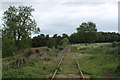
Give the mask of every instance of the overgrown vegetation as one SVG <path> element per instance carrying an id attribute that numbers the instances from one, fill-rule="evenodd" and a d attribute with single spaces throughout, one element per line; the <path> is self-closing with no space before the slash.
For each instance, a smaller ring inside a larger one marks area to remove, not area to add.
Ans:
<path id="1" fill-rule="evenodd" d="M 119 54 L 118 50 L 118 46 L 120 46 L 120 43 L 114 42 L 112 43 L 105 43 L 101 44 L 99 43 L 93 44 L 86 46 L 84 44 L 80 45 L 82 44 L 78 45 L 73 45 L 75 46 L 80 50 L 80 54 L 81 53 L 86 56 L 80 56 L 82 57 L 78 58 L 79 63 L 81 67 L 81 69 L 83 72 L 84 73 L 90 74 L 92 77 L 93 78 L 107 78 L 111 77 L 114 78 L 119 76 L 115 76 L 119 73 L 116 71 L 119 65 L 118 64 L 118 56 L 119 58 L 118 52 Z"/>
<path id="2" fill-rule="evenodd" d="M 53 62 L 44 62 L 44 61 L 40 59 L 37 59 L 30 61 L 26 64 L 24 65 L 26 66 L 16 67 L 9 67 L 5 69 L 3 67 L 3 75 L 2 73 L 3 76 L 1 77 L 6 78 L 49 78 L 49 74 L 51 73 L 55 70 L 56 66 L 57 65 Z"/>
<path id="3" fill-rule="evenodd" d="M 18 8 L 14 6 L 10 6 L 4 13 L 3 20 L 4 20 L 2 32 L 2 42 L 4 45 L 2 46 L 3 54 L 2 56 L 5 57 L 11 56 L 15 55 L 13 53 L 17 51 L 15 50 L 19 50 L 27 48 L 31 46 L 31 37 L 30 39 L 31 32 L 35 32 L 36 33 L 40 31 L 40 29 L 36 27 L 37 25 L 35 21 L 32 17 L 32 14 L 31 14 L 34 10 L 31 6 L 27 7 L 29 6 L 19 6 Z"/>
<path id="4" fill-rule="evenodd" d="M 118 33 L 111 33 L 97 32 L 97 28 L 95 23 L 91 22 L 83 22 L 77 29 L 76 27 L 77 32 L 70 35 L 70 36 L 64 33 L 60 36 L 57 34 L 56 34 L 51 37 L 48 35 L 41 34 L 31 39 L 30 35 L 33 33 L 37 33 L 41 30 L 37 27 L 37 24 L 33 18 L 32 17 L 32 12 L 35 10 L 30 6 L 21 6 L 17 7 L 13 6 L 11 6 L 4 12 L 3 16 L 4 24 L 3 22 L 2 37 L 3 44 L 4 44 L 2 48 L 3 50 L 3 57 L 14 56 L 14 52 L 15 54 L 17 50 L 19 50 L 32 47 L 42 47 L 47 46 L 51 48 L 53 48 L 53 47 L 60 50 L 62 49 L 69 44 L 87 43 L 102 42 L 108 42 L 119 41 L 120 37 L 120 34 Z"/>
<path id="5" fill-rule="evenodd" d="M 57 58 L 57 55 L 54 50 L 50 49 L 49 52 L 49 54 L 47 54 L 47 57 L 42 57 L 40 56 L 39 58 L 38 54 L 40 54 L 38 50 L 35 50 L 35 54 L 34 52 L 30 50 L 26 51 L 25 52 L 18 55 L 13 56 L 15 57 L 11 57 L 3 58 L 3 64 L 2 62 L 3 66 L 2 77 L 5 78 L 48 78 L 52 76 L 49 74 L 54 73 L 52 72 L 56 69 L 58 61 L 59 61 L 59 58 L 55 60 L 53 59 Z M 24 58 L 26 59 L 26 63 L 19 66 L 16 65 L 16 60 L 18 59 L 22 59 L 20 58 Z M 48 59 L 49 57 L 49 60 L 44 60 L 47 59 Z M 42 53 L 41 55 L 43 55 Z M 34 57 L 31 57 L 32 56 Z"/>

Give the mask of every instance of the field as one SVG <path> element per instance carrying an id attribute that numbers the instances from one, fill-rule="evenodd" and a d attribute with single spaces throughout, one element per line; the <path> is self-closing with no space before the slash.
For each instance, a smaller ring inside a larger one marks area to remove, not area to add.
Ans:
<path id="1" fill-rule="evenodd" d="M 89 45 L 81 44 L 76 44 L 71 46 L 77 47 L 75 48 L 79 51 L 76 53 L 63 53 L 67 55 L 66 56 L 63 61 L 60 67 L 60 69 L 58 73 L 57 74 L 67 75 L 68 74 L 78 74 L 77 69 L 75 66 L 74 60 L 72 59 L 76 58 L 76 59 L 80 65 L 81 69 L 81 70 L 83 73 L 83 74 L 91 76 L 89 77 L 92 78 L 113 78 L 118 77 L 118 72 L 116 71 L 118 67 L 118 47 L 113 45 L 113 43 L 96 43 L 94 44 L 87 44 Z M 28 60 L 25 64 L 19 67 L 17 67 L 13 64 L 17 58 L 24 57 L 24 55 L 21 55 L 21 54 L 17 56 L 6 58 L 3 59 L 3 78 L 50 78 L 55 70 L 56 69 L 58 68 L 57 65 L 60 60 L 61 56 L 60 54 L 56 52 L 57 53 L 51 52 L 47 57 L 51 58 L 50 59 L 49 61 L 45 61 L 45 60 L 41 58 L 29 59 Z"/>
<path id="2" fill-rule="evenodd" d="M 98 43 L 94 44 L 86 46 L 84 44 L 78 45 L 78 44 L 73 46 L 77 47 L 79 49 L 81 54 L 82 54 L 84 55 L 78 58 L 79 62 L 79 63 L 81 66 L 82 71 L 85 73 L 92 75 L 91 77 L 96 78 L 104 78 L 115 77 L 115 73 L 116 73 L 115 71 L 118 65 L 118 47 L 110 47 L 111 44 L 109 43 Z"/>

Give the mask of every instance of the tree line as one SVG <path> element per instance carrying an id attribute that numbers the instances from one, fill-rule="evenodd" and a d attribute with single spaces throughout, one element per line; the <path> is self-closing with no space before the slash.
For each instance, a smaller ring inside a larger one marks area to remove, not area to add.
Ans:
<path id="1" fill-rule="evenodd" d="M 93 41 L 89 39 L 83 40 L 84 39 L 82 38 L 86 36 L 80 36 L 83 34 L 80 35 L 80 33 L 74 33 L 70 35 L 68 35 L 64 33 L 60 36 L 61 35 L 55 34 L 51 37 L 48 36 L 50 35 L 47 35 L 41 34 L 32 38 L 32 47 L 41 47 L 46 46 L 51 47 L 55 46 L 53 47 L 63 49 L 61 48 L 60 48 L 60 44 L 61 46 L 63 41 L 64 42 L 63 38 L 64 40 L 64 38 L 68 39 L 67 42 L 68 40 L 68 44 L 74 44 L 85 43 L 85 40 L 87 45 L 88 44 L 91 43 L 95 43 L 110 42 L 119 42 L 120 40 L 120 34 L 119 33 L 111 32 L 99 32 L 95 33 L 98 34 L 95 36 L 98 36 L 94 39 L 93 40 Z M 94 35 L 92 34 L 88 34 L 91 35 L 92 35 L 91 38 L 94 38 L 92 36 Z"/>
<path id="2" fill-rule="evenodd" d="M 41 47 L 46 46 L 51 48 L 55 47 L 56 48 L 62 49 L 63 48 L 67 45 L 69 44 L 69 36 L 66 34 L 62 34 L 62 36 L 57 35 L 59 34 L 55 34 L 51 37 L 48 36 L 50 35 L 48 35 L 41 34 L 32 38 L 32 47 Z"/>

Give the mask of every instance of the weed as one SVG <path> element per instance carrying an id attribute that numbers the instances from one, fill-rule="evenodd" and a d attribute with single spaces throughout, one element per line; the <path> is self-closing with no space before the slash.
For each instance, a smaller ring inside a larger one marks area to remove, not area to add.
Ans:
<path id="1" fill-rule="evenodd" d="M 106 76 L 102 76 L 101 74 L 106 73 L 114 73 L 117 67 L 118 63 L 117 60 L 118 62 L 118 57 L 117 57 L 114 55 L 118 53 L 118 49 L 116 45 L 116 47 L 111 46 L 113 47 L 107 46 L 113 44 L 111 43 L 103 43 L 105 44 L 96 43 L 96 45 L 92 44 L 90 45 L 95 45 L 92 47 L 91 48 L 89 44 L 89 46 L 84 46 L 85 49 L 82 50 L 80 49 L 80 53 L 81 52 L 85 54 L 89 54 L 92 56 L 86 56 L 78 58 L 78 61 L 81 67 L 81 70 L 85 73 L 93 75 L 90 77 L 95 78 L 106 78 L 104 77 Z M 75 45 L 75 46 L 80 47 L 78 48 L 83 48 L 83 45 L 81 44 L 77 45 L 79 44 Z M 107 78 L 107 75 L 106 77 Z"/>

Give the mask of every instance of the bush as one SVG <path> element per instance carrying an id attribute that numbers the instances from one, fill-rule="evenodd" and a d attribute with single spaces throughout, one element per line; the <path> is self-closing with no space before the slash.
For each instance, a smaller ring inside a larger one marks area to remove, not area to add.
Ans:
<path id="1" fill-rule="evenodd" d="M 69 41 L 68 38 L 63 38 L 61 41 L 61 47 L 64 48 L 68 45 Z"/>
<path id="2" fill-rule="evenodd" d="M 2 40 L 2 45 L 3 43 L 2 48 L 2 54 L 3 52 L 2 57 L 4 57 L 2 58 L 7 57 L 15 55 L 13 54 L 15 51 L 16 50 L 15 43 L 13 40 L 14 39 L 10 39 L 6 37 L 3 37 Z"/>
<path id="3" fill-rule="evenodd" d="M 54 38 L 50 38 L 47 42 L 47 46 L 50 48 L 52 48 L 57 45 L 55 45 L 56 42 Z"/>
<path id="4" fill-rule="evenodd" d="M 36 53 L 40 53 L 39 49 L 36 49 L 35 51 Z"/>
<path id="5" fill-rule="evenodd" d="M 118 42 L 112 42 L 111 47 L 117 47 L 118 46 Z"/>
<path id="6" fill-rule="evenodd" d="M 30 57 L 28 56 L 33 55 L 33 51 L 29 49 L 25 54 L 25 57 Z"/>

